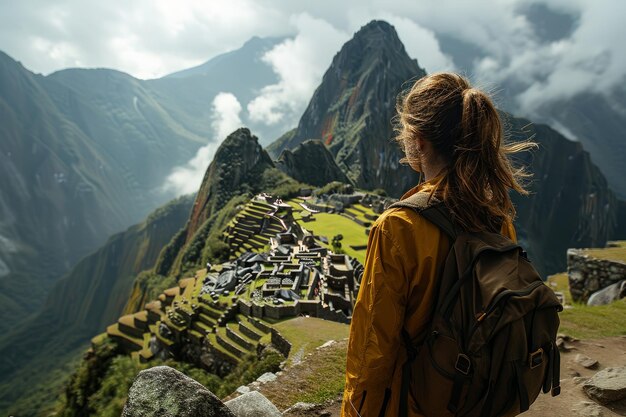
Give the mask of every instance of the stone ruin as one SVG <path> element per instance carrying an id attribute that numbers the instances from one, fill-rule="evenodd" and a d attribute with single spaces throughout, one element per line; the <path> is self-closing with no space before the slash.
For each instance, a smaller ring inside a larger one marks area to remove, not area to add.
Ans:
<path id="1" fill-rule="evenodd" d="M 603 259 L 595 258 L 587 254 L 585 250 L 581 249 L 569 249 L 567 253 L 568 271 L 568 277 L 571 296 L 574 301 L 588 303 L 592 305 L 606 304 L 613 301 L 626 297 L 626 263 L 615 260 Z"/>
<path id="2" fill-rule="evenodd" d="M 349 324 L 364 268 L 359 261 L 344 254 L 332 253 L 320 237 L 311 235 L 293 219 L 293 207 L 267 195 L 260 195 L 243 208 L 227 228 L 222 238 L 230 245 L 233 258 L 228 262 L 218 265 L 209 265 L 209 270 L 198 270 L 195 276 L 180 280 L 178 286 L 164 291 L 157 299 L 146 304 L 145 310 L 124 316 L 107 328 L 107 333 L 124 350 L 145 363 L 155 357 L 183 359 L 220 375 L 225 375 L 245 356 L 259 351 L 269 342 L 287 357 L 291 345 L 272 325 L 275 321 L 303 315 Z"/>

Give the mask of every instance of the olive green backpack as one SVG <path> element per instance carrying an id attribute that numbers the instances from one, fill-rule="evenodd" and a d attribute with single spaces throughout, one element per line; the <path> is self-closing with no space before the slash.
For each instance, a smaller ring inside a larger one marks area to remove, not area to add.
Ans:
<path id="1" fill-rule="evenodd" d="M 429 204 L 428 194 L 418 193 L 391 206 L 411 208 L 437 226 L 450 237 L 452 243 L 439 281 L 429 330 L 418 340 L 411 340 L 404 329 L 403 334 L 408 359 L 403 367 L 401 398 L 399 416 L 406 417 L 408 413 L 408 395 L 412 397 L 420 412 L 427 417 L 450 416 L 474 416 L 478 417 L 513 416 L 528 410 L 541 391 L 559 395 L 560 357 L 556 342 L 561 306 L 553 291 L 546 286 L 520 246 L 500 234 L 487 232 L 469 233 L 459 231 L 444 204 L 437 202 Z"/>

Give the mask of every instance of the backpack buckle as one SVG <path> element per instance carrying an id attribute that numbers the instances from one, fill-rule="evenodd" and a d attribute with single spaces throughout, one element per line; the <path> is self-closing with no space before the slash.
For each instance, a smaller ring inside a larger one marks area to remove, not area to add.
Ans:
<path id="1" fill-rule="evenodd" d="M 471 367 L 471 362 L 468 356 L 464 354 L 458 354 L 457 359 L 455 364 L 455 368 L 456 370 L 464 375 L 468 375 Z"/>
<path id="2" fill-rule="evenodd" d="M 530 369 L 532 369 L 536 368 L 542 364 L 543 362 L 543 352 L 544 352 L 542 348 L 539 348 L 538 350 L 534 352 L 529 355 L 529 365 Z"/>

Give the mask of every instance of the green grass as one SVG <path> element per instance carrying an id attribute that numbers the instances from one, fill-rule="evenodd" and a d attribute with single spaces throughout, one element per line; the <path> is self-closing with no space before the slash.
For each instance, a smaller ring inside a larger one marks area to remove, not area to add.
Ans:
<path id="1" fill-rule="evenodd" d="M 316 220 L 311 222 L 302 224 L 302 226 L 316 235 L 327 237 L 330 242 L 336 234 L 342 234 L 344 238 L 341 242 L 343 251 L 363 263 L 365 259 L 365 250 L 356 251 L 349 247 L 352 245 L 357 246 L 362 245 L 366 245 L 368 237 L 365 231 L 366 229 L 348 218 L 336 214 L 322 213 L 318 213 L 314 215 Z"/>
<path id="2" fill-rule="evenodd" d="M 619 245 L 618 247 L 598 248 L 590 249 L 586 249 L 582 251 L 591 257 L 601 259 L 617 261 L 626 262 L 626 241 L 617 241 L 612 243 Z"/>
<path id="3" fill-rule="evenodd" d="M 566 308 L 560 315 L 561 323 L 559 332 L 581 339 L 586 339 L 619 336 L 626 335 L 626 300 L 621 300 L 605 306 L 587 306 L 586 304 L 573 302 L 569 290 L 568 280 L 566 272 L 548 277 L 548 285 L 556 291 L 562 291 L 565 296 L 565 304 L 572 307 Z"/>
<path id="4" fill-rule="evenodd" d="M 626 335 L 626 304 L 626 300 L 621 300 L 605 306 L 589 306 L 581 304 L 574 304 L 573 308 L 565 309 L 560 315 L 561 321 L 560 332 L 577 338 L 584 339 L 618 336 Z"/>
<path id="5" fill-rule="evenodd" d="M 343 392 L 345 385 L 345 376 L 346 350 L 329 348 L 325 353 L 322 360 L 315 364 L 309 364 L 316 371 L 311 373 L 304 378 L 303 386 L 308 387 L 304 392 L 300 392 L 296 398 L 296 402 L 303 402 L 319 404 L 336 399 L 339 393 Z"/>
<path id="6" fill-rule="evenodd" d="M 559 291 L 563 293 L 565 298 L 565 305 L 572 305 L 572 298 L 569 290 L 568 273 L 560 273 L 558 274 L 552 275 L 547 278 L 546 284 L 555 291 Z"/>
<path id="7" fill-rule="evenodd" d="M 321 319 L 310 317 L 296 317 L 298 318 L 289 319 L 273 325 L 292 345 L 289 357 L 289 361 L 302 350 L 303 355 L 313 352 L 315 349 L 329 340 L 340 340 L 348 337 L 349 329 L 348 325 Z"/>
<path id="8" fill-rule="evenodd" d="M 305 359 L 305 363 L 299 366 L 293 366 L 287 371 L 279 384 L 268 384 L 261 388 L 261 392 L 280 409 L 284 409 L 298 402 L 304 402 L 321 404 L 329 400 L 334 400 L 343 392 L 345 383 L 345 370 L 347 341 L 343 340 L 333 345 L 317 351 Z"/>

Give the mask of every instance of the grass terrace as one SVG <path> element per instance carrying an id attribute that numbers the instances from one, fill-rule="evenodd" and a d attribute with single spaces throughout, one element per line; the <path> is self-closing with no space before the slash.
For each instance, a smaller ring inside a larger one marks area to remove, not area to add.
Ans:
<path id="1" fill-rule="evenodd" d="M 354 250 L 349 246 L 363 246 L 367 244 L 367 238 L 366 229 L 353 221 L 337 214 L 322 213 L 318 213 L 314 215 L 316 219 L 314 222 L 307 223 L 303 226 L 316 236 L 326 236 L 330 242 L 335 235 L 339 234 L 343 234 L 342 249 L 346 254 L 355 258 L 362 263 L 365 261 L 365 250 Z"/>
<path id="2" fill-rule="evenodd" d="M 309 353 L 314 352 L 316 348 L 329 340 L 340 340 L 348 337 L 349 331 L 349 325 L 344 324 L 312 317 L 297 317 L 273 324 L 273 327 L 281 333 L 292 345 L 288 361 L 298 361 L 305 355 Z M 270 336 L 266 335 L 261 341 L 269 344 Z"/>

